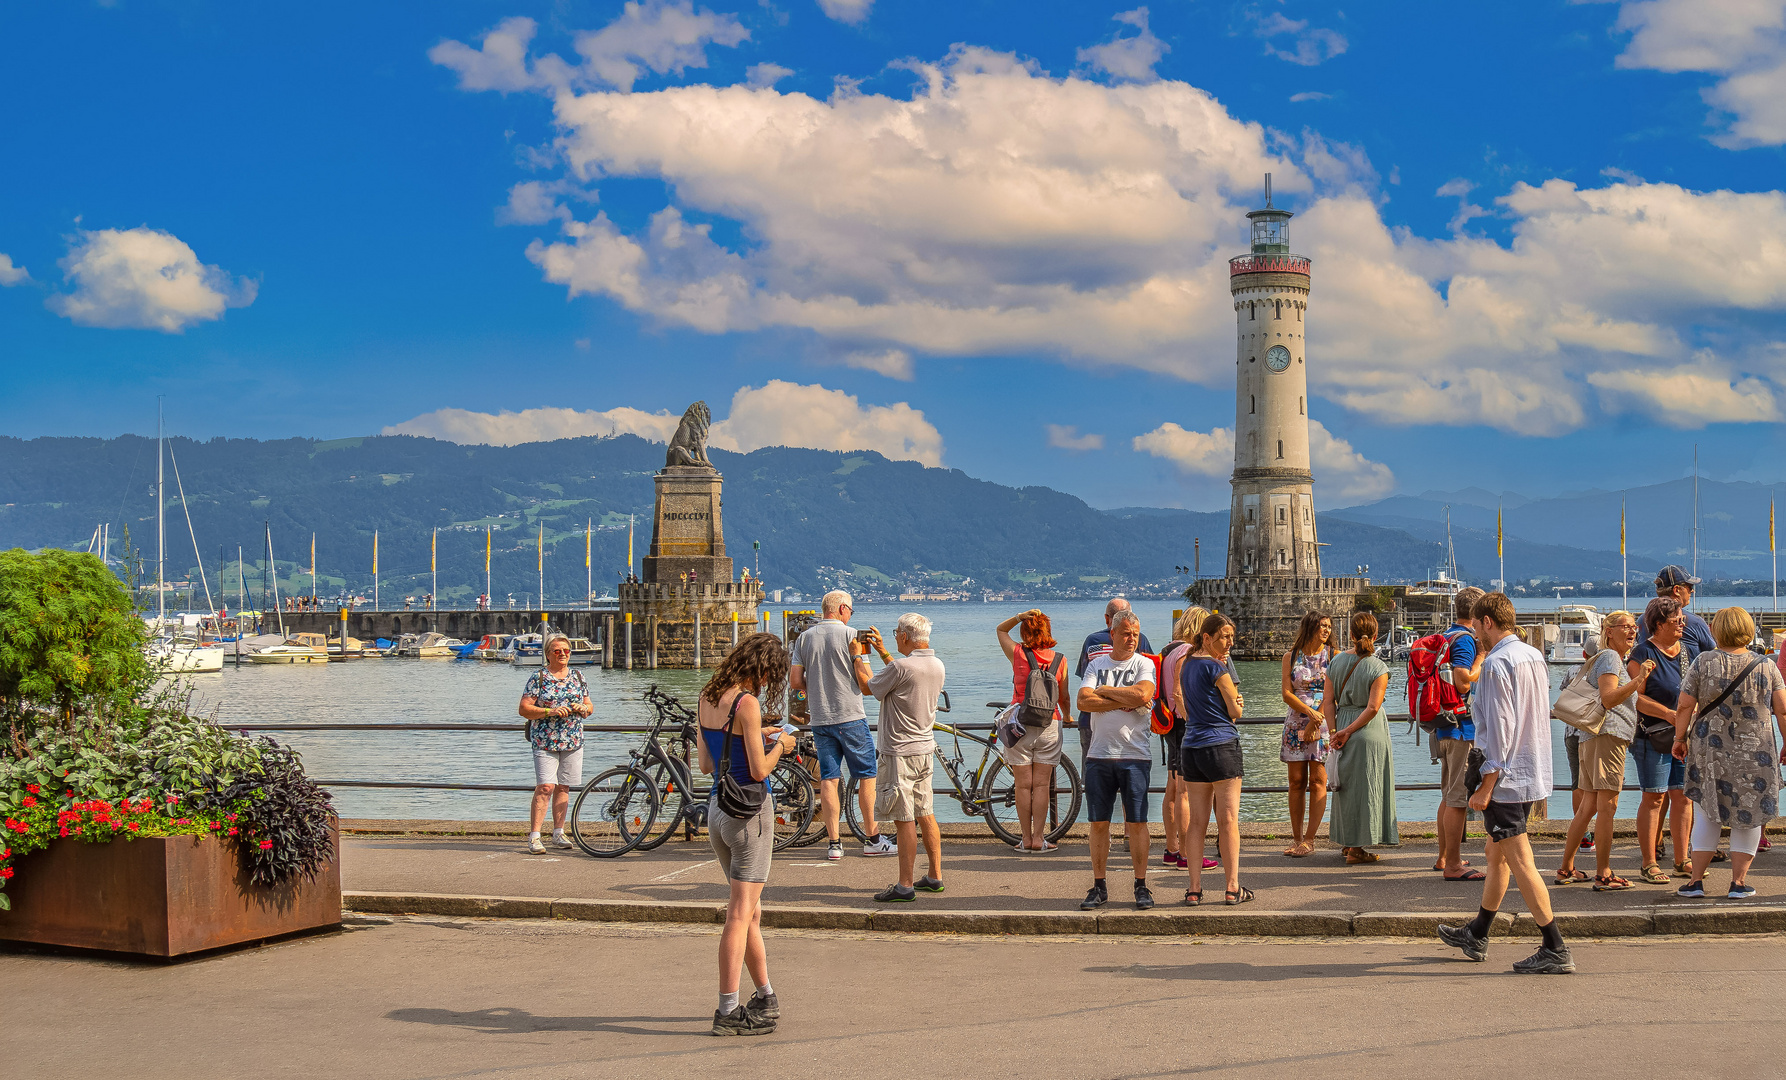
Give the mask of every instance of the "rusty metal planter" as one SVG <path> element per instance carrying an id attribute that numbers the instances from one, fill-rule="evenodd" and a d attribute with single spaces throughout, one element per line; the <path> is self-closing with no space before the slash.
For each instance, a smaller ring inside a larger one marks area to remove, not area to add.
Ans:
<path id="1" fill-rule="evenodd" d="M 172 958 L 341 924 L 341 898 L 338 851 L 313 881 L 298 880 L 270 889 L 251 882 L 234 843 L 215 837 L 181 836 L 91 843 L 66 838 L 16 861 L 17 873 L 7 888 L 13 910 L 0 913 L 0 940 L 82 948 Z"/>

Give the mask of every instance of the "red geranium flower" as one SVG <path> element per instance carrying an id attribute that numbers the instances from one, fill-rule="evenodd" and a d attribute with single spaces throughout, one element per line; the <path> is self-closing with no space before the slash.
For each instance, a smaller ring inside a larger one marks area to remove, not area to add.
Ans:
<path id="1" fill-rule="evenodd" d="M 235 827 L 230 827 L 227 832 L 228 835 L 235 835 L 238 833 L 238 829 Z"/>
<path id="2" fill-rule="evenodd" d="M 222 828 L 221 824 L 217 822 L 211 822 L 209 826 L 211 830 L 218 830 Z"/>
<path id="3" fill-rule="evenodd" d="M 33 808 L 36 805 L 37 801 L 34 797 L 27 795 L 22 799 L 22 806 L 27 809 Z"/>
<path id="4" fill-rule="evenodd" d="M 36 784 L 30 784 L 26 785 L 26 792 L 34 795 L 40 793 L 40 786 Z"/>
<path id="5" fill-rule="evenodd" d="M 263 850 L 270 850 L 273 846 L 272 841 L 268 840 L 262 840 L 258 846 Z"/>
<path id="6" fill-rule="evenodd" d="M 230 813 L 226 815 L 228 821 L 233 822 L 237 820 L 237 815 L 233 813 Z"/>
<path id="7" fill-rule="evenodd" d="M 4 868 L 0 868 L 0 879 L 11 879 L 14 875 L 14 869 L 11 867 L 6 867 Z"/>

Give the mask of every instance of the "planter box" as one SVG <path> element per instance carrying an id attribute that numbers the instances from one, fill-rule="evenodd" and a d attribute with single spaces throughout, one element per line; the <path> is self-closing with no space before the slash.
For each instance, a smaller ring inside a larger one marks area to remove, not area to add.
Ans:
<path id="1" fill-rule="evenodd" d="M 7 890 L 13 910 L 0 913 L 0 939 L 171 958 L 340 924 L 342 916 L 338 845 L 336 855 L 313 881 L 299 880 L 270 889 L 251 883 L 234 842 L 214 837 L 180 836 L 91 844 L 69 838 L 16 860 L 17 873 Z"/>

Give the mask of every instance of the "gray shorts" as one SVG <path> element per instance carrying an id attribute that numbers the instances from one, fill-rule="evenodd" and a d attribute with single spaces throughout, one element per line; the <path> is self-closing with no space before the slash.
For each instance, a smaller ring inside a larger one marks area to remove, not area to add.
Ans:
<path id="1" fill-rule="evenodd" d="M 773 798 L 766 798 L 759 813 L 751 819 L 741 820 L 730 816 L 720 809 L 715 796 L 708 803 L 708 831 L 711 846 L 727 879 L 753 883 L 766 883 L 772 859 L 775 839 L 775 824 Z"/>
<path id="2" fill-rule="evenodd" d="M 583 751 L 581 747 L 575 750 L 561 751 L 546 750 L 535 746 L 533 752 L 537 785 L 553 784 L 570 788 L 580 787 L 582 783 L 581 771 Z"/>
<path id="3" fill-rule="evenodd" d="M 1033 727 L 1027 728 L 1023 737 L 1010 747 L 1001 746 L 999 752 L 1008 766 L 1029 765 L 1055 766 L 1059 763 L 1062 749 L 1061 724 L 1057 718 L 1047 726 L 1039 728 Z"/>

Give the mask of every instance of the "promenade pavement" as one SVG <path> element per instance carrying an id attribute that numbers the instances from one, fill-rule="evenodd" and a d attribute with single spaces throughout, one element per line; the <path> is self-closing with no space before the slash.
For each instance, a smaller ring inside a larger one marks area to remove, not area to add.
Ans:
<path id="1" fill-rule="evenodd" d="M 783 1017 L 775 1034 L 751 1039 L 710 1037 L 717 928 L 434 918 L 356 919 L 346 931 L 167 967 L 77 957 L 0 954 L 0 983 L 10 988 L 0 1038 L 5 1076 L 130 1076 L 133 1080 L 304 1077 L 537 1080 L 733 1076 L 844 1079 L 893 1077 L 1132 1078 L 1191 1076 L 1451 1077 L 1613 1066 L 1715 1076 L 1773 1077 L 1786 1072 L 1768 1041 L 1775 992 L 1786 973 L 1786 938 L 1574 941 L 1578 975 L 1522 978 L 1507 971 L 1532 942 L 1491 943 L 1488 963 L 1471 964 L 1432 939 L 1208 942 L 1136 937 L 976 937 L 770 930 L 765 935 Z"/>
<path id="2" fill-rule="evenodd" d="M 595 860 L 573 850 L 530 856 L 520 838 L 349 835 L 342 838 L 343 888 L 352 892 L 584 899 L 672 905 L 723 905 L 728 889 L 705 841 L 672 841 L 652 852 Z M 822 843 L 777 854 L 763 902 L 779 909 L 1052 913 L 1076 913 L 1091 879 L 1087 843 L 1069 838 L 1051 855 L 1025 855 L 988 838 L 944 840 L 944 894 L 921 893 L 914 904 L 876 905 L 870 897 L 898 876 L 895 857 L 864 858 L 858 843 L 848 841 L 844 860 L 829 863 Z M 1283 857 L 1284 840 L 1243 839 L 1240 880 L 1257 892 L 1256 902 L 1226 910 L 1219 869 L 1204 873 L 1205 913 L 1474 913 L 1480 897 L 1480 883 L 1446 881 L 1432 870 L 1438 851 L 1430 840 L 1377 849 L 1380 863 L 1347 867 L 1336 848 L 1327 847 L 1302 860 Z M 1557 912 L 1611 915 L 1631 912 L 1646 920 L 1655 912 L 1759 909 L 1786 903 L 1786 848 L 1760 855 L 1749 877 L 1760 895 L 1746 902 L 1721 899 L 1729 880 L 1728 864 L 1715 864 L 1707 878 L 1712 899 L 1685 901 L 1672 895 L 1680 879 L 1667 886 L 1637 884 L 1631 890 L 1601 893 L 1586 883 L 1550 889 Z M 1188 880 L 1188 872 L 1163 868 L 1156 840 L 1148 876 L 1159 905 L 1156 916 L 1189 910 L 1180 906 Z M 1133 912 L 1131 865 L 1118 840 L 1109 863 L 1109 913 Z M 1613 869 L 1637 883 L 1635 841 L 1622 840 L 1614 846 Z M 1538 861 L 1548 876 L 1561 861 L 1561 839 L 1537 837 Z M 1481 840 L 1471 840 L 1465 856 L 1478 868 L 1483 864 Z M 1525 910 L 1516 890 L 1510 890 L 1503 910 L 1512 914 Z M 1576 866 L 1592 874 L 1592 853 L 1582 852 Z M 354 903 L 363 910 L 419 910 L 398 906 L 385 909 Z"/>

